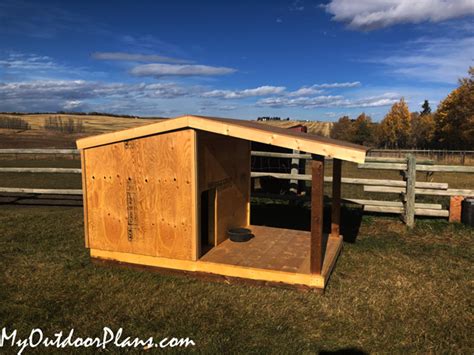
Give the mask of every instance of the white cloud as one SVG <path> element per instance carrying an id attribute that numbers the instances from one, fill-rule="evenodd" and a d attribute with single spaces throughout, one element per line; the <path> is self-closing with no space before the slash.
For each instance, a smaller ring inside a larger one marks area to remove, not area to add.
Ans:
<path id="1" fill-rule="evenodd" d="M 459 78 L 466 76 L 469 66 L 473 65 L 474 55 L 474 36 L 464 37 L 464 39 L 460 34 L 458 38 L 420 38 L 414 41 L 408 42 L 404 47 L 392 51 L 388 51 L 378 56 L 374 55 L 364 61 L 384 65 L 393 75 L 430 82 L 456 83 Z"/>
<path id="2" fill-rule="evenodd" d="M 288 96 L 296 97 L 301 96 L 306 96 L 313 95 L 317 94 L 322 93 L 323 90 L 317 89 L 313 86 L 309 87 L 302 87 L 299 89 L 288 93 Z"/>
<path id="3" fill-rule="evenodd" d="M 426 21 L 437 22 L 470 15 L 474 15 L 474 0 L 468 0 L 375 0 L 331 0 L 330 4 L 324 5 L 327 12 L 333 15 L 333 20 L 344 22 L 351 28 L 362 30 L 369 30 L 393 25 L 403 23 L 418 23 Z"/>
<path id="4" fill-rule="evenodd" d="M 149 62 L 172 63 L 190 63 L 191 61 L 174 58 L 169 57 L 160 55 L 152 54 L 137 54 L 122 52 L 96 52 L 92 54 L 93 59 L 104 60 L 124 61 L 139 62 Z"/>
<path id="5" fill-rule="evenodd" d="M 77 109 L 82 106 L 82 101 L 80 100 L 69 100 L 64 103 L 63 108 L 66 110 L 72 110 Z"/>
<path id="6" fill-rule="evenodd" d="M 213 98 L 236 99 L 250 97 L 261 96 L 265 96 L 274 94 L 278 94 L 282 93 L 285 89 L 285 87 L 279 86 L 262 86 L 255 88 L 251 89 L 237 90 L 214 90 L 205 92 L 201 95 L 204 97 Z"/>
<path id="7" fill-rule="evenodd" d="M 393 93 L 386 93 L 379 96 L 375 96 L 358 99 L 349 99 L 339 95 L 327 95 L 311 97 L 300 97 L 296 98 L 280 97 L 274 97 L 261 99 L 257 102 L 257 106 L 271 107 L 275 108 L 288 107 L 299 107 L 307 109 L 335 107 L 348 108 L 378 107 L 391 105 L 399 100 L 400 95 Z"/>
<path id="8" fill-rule="evenodd" d="M 12 52 L 7 54 L 0 59 L 0 69 L 2 69 L 6 77 L 13 81 L 16 80 L 30 80 L 62 77 L 62 78 L 66 77 L 70 79 L 77 78 L 84 78 L 98 73 L 85 68 L 77 67 L 72 67 L 58 62 L 48 56 L 33 54 L 28 54 Z"/>
<path id="9" fill-rule="evenodd" d="M 358 81 L 354 81 L 356 82 L 347 82 L 337 83 L 339 82 L 332 83 L 316 84 L 312 86 L 315 88 L 351 88 L 360 86 L 362 84 Z"/>
<path id="10" fill-rule="evenodd" d="M 182 87 L 174 83 L 138 84 L 108 83 L 79 80 L 37 80 L 31 81 L 0 83 L 0 111 L 53 111 L 63 109 L 73 110 L 87 106 L 92 107 L 94 103 L 120 101 L 133 102 L 134 106 L 139 106 L 138 101 L 164 99 L 172 99 L 194 95 L 198 89 L 191 87 Z"/>
<path id="11" fill-rule="evenodd" d="M 57 68 L 57 64 L 50 57 L 46 56 L 42 56 L 31 54 L 32 55 L 27 55 L 16 53 L 10 53 L 6 58 L 0 59 L 0 65 L 7 70 L 31 70 L 40 71 L 49 70 Z"/>
<path id="12" fill-rule="evenodd" d="M 298 97 L 301 96 L 309 96 L 319 94 L 323 92 L 322 88 L 323 89 L 346 88 L 352 88 L 360 86 L 362 84 L 358 81 L 353 82 L 341 82 L 317 84 L 310 86 L 304 86 L 297 90 L 288 93 L 288 96 Z"/>
<path id="13" fill-rule="evenodd" d="M 145 64 L 134 67 L 131 71 L 132 74 L 136 76 L 150 76 L 154 77 L 171 76 L 210 76 L 230 74 L 236 72 L 236 69 L 225 67 L 219 67 L 203 65 L 193 65 L 171 64 Z"/>

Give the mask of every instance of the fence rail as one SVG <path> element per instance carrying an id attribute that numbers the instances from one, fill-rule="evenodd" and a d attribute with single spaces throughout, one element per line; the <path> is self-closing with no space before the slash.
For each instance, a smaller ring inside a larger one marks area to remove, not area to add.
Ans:
<path id="1" fill-rule="evenodd" d="M 424 158 L 434 159 L 437 161 L 449 164 L 458 164 L 462 165 L 469 164 L 474 164 L 474 150 L 466 150 L 462 151 L 458 150 L 446 150 L 424 149 L 371 149 L 368 153 L 368 157 L 404 157 L 408 154 L 414 154 L 417 159 L 426 159 Z"/>
<path id="2" fill-rule="evenodd" d="M 414 155 L 409 155 L 408 158 L 368 156 L 365 164 L 359 164 L 358 168 L 365 169 L 388 170 L 400 170 L 404 177 L 404 181 L 384 179 L 346 178 L 341 179 L 341 183 L 360 185 L 364 186 L 364 192 L 393 193 L 398 194 L 402 197 L 401 201 L 389 201 L 343 198 L 344 201 L 363 205 L 364 211 L 371 212 L 392 213 L 401 214 L 408 225 L 413 225 L 415 215 L 442 217 L 449 217 L 449 210 L 443 210 L 441 204 L 419 203 L 414 202 L 416 195 L 448 196 L 474 196 L 474 190 L 466 189 L 450 189 L 447 183 L 420 182 L 416 180 L 416 171 L 433 172 L 474 173 L 474 166 L 435 165 L 432 160 L 426 160 L 417 161 Z M 17 193 L 63 195 L 82 195 L 82 189 L 52 189 L 0 187 L 0 192 L 7 193 Z M 81 168 L 44 168 L 0 167 L 0 173 L 45 173 L 68 174 L 81 174 Z M 75 155 L 79 154 L 79 150 L 73 149 L 0 149 L 0 154 L 44 154 Z M 251 178 L 271 177 L 279 179 L 286 179 L 292 181 L 311 181 L 311 175 L 298 173 L 297 169 L 292 169 L 290 173 L 264 172 L 251 172 Z M 255 157 L 262 157 L 292 159 L 292 165 L 300 159 L 309 160 L 312 155 L 298 152 L 290 153 L 252 151 L 251 155 Z M 281 195 L 264 194 L 264 196 L 281 198 Z M 324 182 L 332 182 L 332 177 L 328 176 L 324 178 Z M 289 194 L 288 199 L 296 199 L 301 197 Z M 263 194 L 254 194 L 261 197 Z"/>

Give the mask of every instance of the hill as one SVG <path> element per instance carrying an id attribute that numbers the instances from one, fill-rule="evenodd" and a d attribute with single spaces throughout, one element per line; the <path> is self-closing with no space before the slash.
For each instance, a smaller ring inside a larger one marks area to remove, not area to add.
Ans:
<path id="1" fill-rule="evenodd" d="M 79 138 L 92 135 L 136 127 L 160 121 L 166 119 L 162 117 L 144 118 L 124 117 L 101 115 L 59 114 L 16 114 L 0 113 L 0 120 L 11 118 L 20 118 L 28 123 L 32 128 L 28 130 L 20 129 L 8 129 L 0 128 L 0 149 L 5 148 L 75 148 L 75 141 Z M 308 133 L 328 136 L 333 123 L 329 122 L 311 122 L 289 121 L 263 121 L 262 123 L 287 128 L 297 125 L 303 125 L 308 127 Z M 50 118 L 57 118 L 66 123 L 70 118 L 77 122 L 81 122 L 83 127 L 83 132 L 72 133 L 60 132 L 52 130 L 46 130 L 44 127 L 45 121 Z"/>
<path id="2" fill-rule="evenodd" d="M 307 132 L 313 134 L 329 137 L 332 127 L 334 123 L 332 122 L 307 121 L 274 121 L 270 120 L 268 121 L 259 121 L 259 123 L 267 124 L 276 126 L 284 128 L 288 128 L 293 127 L 298 125 L 302 125 L 307 127 Z"/>

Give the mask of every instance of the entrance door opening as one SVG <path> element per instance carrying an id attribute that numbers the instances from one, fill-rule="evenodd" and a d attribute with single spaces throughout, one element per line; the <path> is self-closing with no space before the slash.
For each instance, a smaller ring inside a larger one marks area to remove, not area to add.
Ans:
<path id="1" fill-rule="evenodd" d="M 200 256 L 204 255 L 215 246 L 215 188 L 210 190 L 206 190 L 201 193 L 200 218 Z"/>

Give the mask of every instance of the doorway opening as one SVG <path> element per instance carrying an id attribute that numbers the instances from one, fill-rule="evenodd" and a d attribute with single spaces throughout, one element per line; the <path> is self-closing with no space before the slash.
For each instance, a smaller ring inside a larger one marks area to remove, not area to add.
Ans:
<path id="1" fill-rule="evenodd" d="M 200 216 L 200 258 L 204 255 L 215 246 L 215 203 L 216 189 L 209 189 L 211 190 L 206 190 L 201 193 Z"/>

